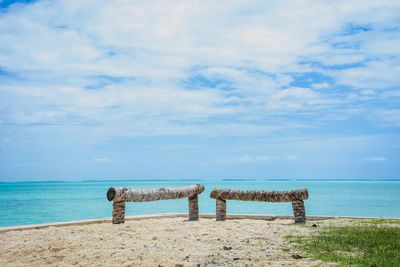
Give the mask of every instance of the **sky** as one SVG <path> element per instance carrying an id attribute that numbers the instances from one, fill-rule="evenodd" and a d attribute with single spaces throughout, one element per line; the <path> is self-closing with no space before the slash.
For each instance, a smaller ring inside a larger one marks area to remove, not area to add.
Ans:
<path id="1" fill-rule="evenodd" d="M 206 1 L 169 0 L 141 1 L 74 1 L 66 0 L 18 1 L 0 0 L 0 181 L 129 179 L 400 179 L 400 0 L 324 1 Z"/>

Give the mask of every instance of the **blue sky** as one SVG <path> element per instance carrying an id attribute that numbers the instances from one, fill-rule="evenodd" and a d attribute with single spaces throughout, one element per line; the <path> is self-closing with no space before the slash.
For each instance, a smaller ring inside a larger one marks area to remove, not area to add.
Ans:
<path id="1" fill-rule="evenodd" d="M 96 1 L 0 1 L 0 181 L 113 179 L 400 179 L 400 1 L 250 1 Z"/>

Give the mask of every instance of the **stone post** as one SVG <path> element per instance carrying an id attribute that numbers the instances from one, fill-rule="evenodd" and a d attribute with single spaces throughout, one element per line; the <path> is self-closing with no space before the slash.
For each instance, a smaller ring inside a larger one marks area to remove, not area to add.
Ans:
<path id="1" fill-rule="evenodd" d="M 295 219 L 295 223 L 305 223 L 306 221 L 306 216 L 304 202 L 303 200 L 293 200 L 292 202 L 292 206 Z"/>
<path id="2" fill-rule="evenodd" d="M 188 198 L 189 208 L 189 220 L 192 221 L 197 221 L 199 218 L 199 214 L 198 199 L 198 195 L 195 195 Z"/>
<path id="3" fill-rule="evenodd" d="M 112 222 L 113 224 L 117 224 L 124 223 L 125 221 L 125 201 L 114 201 L 113 204 L 112 218 Z"/>
<path id="4" fill-rule="evenodd" d="M 219 221 L 225 221 L 226 219 L 226 200 L 218 199 L 216 199 L 216 220 Z"/>

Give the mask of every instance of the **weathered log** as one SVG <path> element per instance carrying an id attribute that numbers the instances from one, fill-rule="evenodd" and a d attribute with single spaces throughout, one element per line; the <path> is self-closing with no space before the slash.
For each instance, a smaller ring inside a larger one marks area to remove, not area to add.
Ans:
<path id="1" fill-rule="evenodd" d="M 189 207 L 189 220 L 194 221 L 199 219 L 199 214 L 198 199 L 198 195 L 197 195 L 187 198 L 190 200 L 188 201 Z"/>
<path id="2" fill-rule="evenodd" d="M 117 224 L 124 223 L 125 221 L 125 201 L 122 201 L 116 202 L 114 200 L 113 205 L 112 218 L 112 222 L 113 224 Z"/>
<path id="3" fill-rule="evenodd" d="M 225 221 L 226 219 L 226 200 L 216 199 L 216 220 L 219 221 Z"/>
<path id="4" fill-rule="evenodd" d="M 304 202 L 303 200 L 296 200 L 292 201 L 292 206 L 295 219 L 295 223 L 305 223 L 306 221 L 306 216 Z"/>
<path id="5" fill-rule="evenodd" d="M 253 201 L 274 202 L 290 202 L 294 200 L 303 200 L 308 199 L 308 193 L 307 189 L 294 190 L 288 191 L 276 191 L 254 190 L 243 190 L 221 189 L 216 188 L 211 192 L 210 197 L 214 199 L 231 200 Z"/>
<path id="6" fill-rule="evenodd" d="M 204 191 L 204 186 L 199 184 L 189 186 L 177 188 L 152 188 L 148 189 L 134 188 L 109 188 L 107 195 L 108 200 L 133 202 L 142 202 L 173 199 L 188 198 L 199 194 Z"/>
<path id="7" fill-rule="evenodd" d="M 178 188 L 164 188 L 146 189 L 124 188 L 115 188 L 111 187 L 107 192 L 107 199 L 110 201 L 114 201 L 113 204 L 112 220 L 113 224 L 125 223 L 125 202 L 140 202 L 162 200 L 185 198 L 187 197 L 189 201 L 189 220 L 198 220 L 199 216 L 198 201 L 198 195 L 204 191 L 204 186 L 198 184 L 196 185 L 189 186 Z"/>
<path id="8" fill-rule="evenodd" d="M 220 189 L 214 189 L 210 195 L 211 198 L 216 199 L 216 221 L 222 221 L 226 220 L 226 200 L 258 201 L 269 202 L 292 202 L 292 206 L 295 220 L 295 223 L 306 223 L 306 216 L 304 202 L 305 199 L 308 199 L 308 190 L 306 189 L 286 191 L 275 191 L 253 190 L 242 190 Z"/>

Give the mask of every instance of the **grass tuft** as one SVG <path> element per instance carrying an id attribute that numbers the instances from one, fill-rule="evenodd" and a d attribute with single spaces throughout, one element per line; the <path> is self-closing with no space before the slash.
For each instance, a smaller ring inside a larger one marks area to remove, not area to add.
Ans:
<path id="1" fill-rule="evenodd" d="M 361 223 L 363 223 L 375 225 L 385 225 L 389 224 L 398 225 L 400 224 L 400 220 L 396 219 L 369 219 L 367 220 L 360 220 Z"/>
<path id="2" fill-rule="evenodd" d="M 344 266 L 400 266 L 400 228 L 396 227 L 358 226 L 347 226 L 345 227 L 334 227 L 322 229 L 318 234 L 308 237 L 296 237 L 290 236 L 288 238 L 298 244 L 301 249 L 317 259 L 330 262 L 336 262 Z"/>

